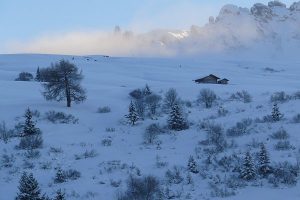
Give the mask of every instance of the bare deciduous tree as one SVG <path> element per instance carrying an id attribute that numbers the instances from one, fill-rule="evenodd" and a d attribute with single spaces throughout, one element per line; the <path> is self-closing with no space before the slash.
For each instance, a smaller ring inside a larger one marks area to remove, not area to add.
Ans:
<path id="1" fill-rule="evenodd" d="M 77 103 L 84 101 L 86 98 L 86 94 L 85 90 L 81 87 L 80 83 L 83 78 L 82 72 L 78 72 L 78 67 L 73 64 L 62 59 L 59 63 L 56 63 L 46 70 L 49 74 L 48 78 L 48 82 L 44 84 L 45 91 L 43 93 L 44 97 L 48 100 L 53 100 L 60 101 L 67 100 L 67 107 L 71 107 L 71 102 L 73 101 Z"/>

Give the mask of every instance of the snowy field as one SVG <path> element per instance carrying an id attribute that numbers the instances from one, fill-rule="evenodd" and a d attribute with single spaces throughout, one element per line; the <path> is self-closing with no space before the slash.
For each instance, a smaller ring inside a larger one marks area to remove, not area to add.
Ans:
<path id="1" fill-rule="evenodd" d="M 262 119 L 265 115 L 271 115 L 273 104 L 270 100 L 272 93 L 283 91 L 292 97 L 300 88 L 300 62 L 292 62 L 281 60 L 255 61 L 244 61 L 225 59 L 188 59 L 120 58 L 96 56 L 84 57 L 80 56 L 32 55 L 0 55 L 0 90 L 2 98 L 0 98 L 0 121 L 5 121 L 8 128 L 13 129 L 18 122 L 23 120 L 25 109 L 37 110 L 41 113 L 36 125 L 41 129 L 44 142 L 39 158 L 33 159 L 26 158 L 25 151 L 14 149 L 20 138 L 13 138 L 6 144 L 0 139 L 0 156 L 13 155 L 12 165 L 8 167 L 0 163 L 0 200 L 13 200 L 18 190 L 20 176 L 24 171 L 31 172 L 39 182 L 42 192 L 53 198 L 57 189 L 63 189 L 68 200 L 85 199 L 105 200 L 116 199 L 116 193 L 126 190 L 126 181 L 130 174 L 137 174 L 141 176 L 154 175 L 161 181 L 162 188 L 170 190 L 175 199 L 223 199 L 215 196 L 209 183 L 214 182 L 223 189 L 225 184 L 218 182 L 216 176 L 232 175 L 232 169 L 227 171 L 215 164 L 205 164 L 207 157 L 204 150 L 208 147 L 201 142 L 207 138 L 207 131 L 200 128 L 200 122 L 209 121 L 222 125 L 227 142 L 234 144 L 216 155 L 216 159 L 234 154 L 243 159 L 247 150 L 254 155 L 259 151 L 259 144 L 264 143 L 270 155 L 271 164 L 286 161 L 296 166 L 300 145 L 300 123 L 292 122 L 293 117 L 300 113 L 300 99 L 291 99 L 277 105 L 285 118 L 278 122 L 258 122 L 257 118 Z M 166 131 L 158 136 L 154 144 L 145 144 L 143 135 L 148 124 L 157 123 L 163 127 L 167 125 L 168 115 L 161 112 L 158 116 L 140 121 L 134 126 L 125 123 L 130 101 L 129 93 L 136 88 L 144 88 L 147 83 L 151 90 L 163 97 L 168 88 L 176 88 L 180 98 L 188 105 L 183 107 L 191 128 L 181 131 Z M 44 68 L 61 59 L 66 59 L 75 64 L 81 69 L 84 76 L 82 84 L 87 91 L 87 101 L 67 109 L 65 102 L 56 102 L 46 101 L 41 94 L 43 90 L 41 83 L 33 81 L 29 82 L 14 81 L 20 72 L 25 71 L 35 74 L 37 67 Z M 234 189 L 235 195 L 226 197 L 228 199 L 244 200 L 253 199 L 292 200 L 300 199 L 300 184 L 287 185 L 281 183 L 276 187 L 266 179 L 258 178 L 248 182 L 241 188 Z M 54 124 L 42 118 L 44 113 L 51 110 L 61 111 L 75 116 L 79 120 L 78 124 Z M 219 98 L 209 110 L 196 102 L 200 89 L 209 88 L 215 92 Z M 226 130 L 247 117 L 253 120 L 246 134 L 236 137 L 226 136 Z M 291 148 L 287 150 L 275 150 L 274 145 L 278 142 L 270 136 L 281 128 L 287 131 Z M 71 180 L 58 184 L 53 181 L 58 168 L 65 170 L 74 169 L 82 174 L 77 180 Z M 210 84 L 195 84 L 193 80 L 211 74 L 230 80 L 228 85 Z M 172 170 L 174 165 L 180 168 L 184 180 L 177 184 L 166 182 L 165 174 L 168 169 Z M 193 185 L 186 182 L 188 159 L 192 154 L 203 173 L 191 174 Z M 230 99 L 231 94 L 246 90 L 252 97 L 252 101 L 248 103 Z M 112 108 L 110 113 L 98 113 L 97 108 L 106 106 Z M 228 111 L 224 116 L 217 115 L 221 107 Z M 92 151 L 93 155 L 89 157 L 79 156 Z M 104 145 L 103 141 L 111 141 L 111 145 Z"/>

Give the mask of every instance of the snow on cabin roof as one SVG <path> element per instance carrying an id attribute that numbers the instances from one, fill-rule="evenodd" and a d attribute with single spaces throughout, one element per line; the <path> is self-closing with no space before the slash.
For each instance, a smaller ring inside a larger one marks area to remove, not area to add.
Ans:
<path id="1" fill-rule="evenodd" d="M 216 79 L 220 79 L 220 78 L 212 74 L 209 75 L 202 78 L 197 79 L 195 80 L 200 80 L 204 79 L 208 77 L 212 77 Z"/>

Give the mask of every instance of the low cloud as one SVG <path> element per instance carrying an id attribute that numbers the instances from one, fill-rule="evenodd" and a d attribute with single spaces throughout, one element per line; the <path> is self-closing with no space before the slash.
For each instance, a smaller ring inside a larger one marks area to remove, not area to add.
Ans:
<path id="1" fill-rule="evenodd" d="M 8 48 L 10 52 L 27 53 L 40 53 L 59 54 L 86 55 L 97 54 L 117 56 L 170 56 L 175 55 L 176 51 L 166 46 L 162 41 L 170 42 L 171 35 L 166 31 L 161 31 L 156 31 L 150 32 L 143 34 L 135 34 L 129 31 L 123 32 L 104 32 L 100 31 L 84 32 L 74 32 L 48 36 L 44 36 L 27 42 L 15 42 L 10 44 Z"/>

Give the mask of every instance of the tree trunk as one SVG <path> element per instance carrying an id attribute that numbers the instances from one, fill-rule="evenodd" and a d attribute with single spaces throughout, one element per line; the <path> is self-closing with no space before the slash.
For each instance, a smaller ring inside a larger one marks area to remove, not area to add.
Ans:
<path id="1" fill-rule="evenodd" d="M 71 107 L 71 96 L 70 91 L 68 78 L 65 76 L 65 86 L 66 88 L 65 89 L 66 93 L 67 107 Z"/>

